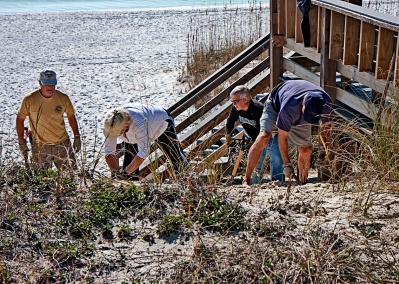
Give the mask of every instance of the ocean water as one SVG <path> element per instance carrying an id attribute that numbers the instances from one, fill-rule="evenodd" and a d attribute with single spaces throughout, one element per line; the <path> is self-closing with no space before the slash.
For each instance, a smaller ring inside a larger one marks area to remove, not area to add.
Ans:
<path id="1" fill-rule="evenodd" d="M 268 1 L 269 0 L 112 0 L 114 1 L 106 0 L 28 0 L 0 0 L 0 14 L 30 13 L 53 12 L 76 11 L 92 11 L 115 10 L 145 10 L 152 9 L 185 8 L 204 7 L 221 6 L 228 5 L 226 6 L 250 4 Z"/>

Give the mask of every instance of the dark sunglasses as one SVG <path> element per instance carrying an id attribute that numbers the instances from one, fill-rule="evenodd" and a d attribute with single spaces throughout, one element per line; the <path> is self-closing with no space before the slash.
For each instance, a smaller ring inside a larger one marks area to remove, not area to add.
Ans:
<path id="1" fill-rule="evenodd" d="M 235 104 L 239 103 L 243 98 L 236 100 L 231 100 L 232 103 Z"/>

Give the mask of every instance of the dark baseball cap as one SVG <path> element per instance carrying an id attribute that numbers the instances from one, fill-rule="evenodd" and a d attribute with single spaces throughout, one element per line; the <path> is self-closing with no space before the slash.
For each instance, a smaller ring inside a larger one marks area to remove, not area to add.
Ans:
<path id="1" fill-rule="evenodd" d="M 325 100 L 321 94 L 317 93 L 308 93 L 304 98 L 304 120 L 309 123 L 313 124 L 318 122 L 320 120 L 324 105 L 326 101 Z"/>

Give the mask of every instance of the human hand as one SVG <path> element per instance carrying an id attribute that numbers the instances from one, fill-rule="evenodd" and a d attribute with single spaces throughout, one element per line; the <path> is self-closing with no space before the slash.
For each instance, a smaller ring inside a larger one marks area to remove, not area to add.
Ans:
<path id="1" fill-rule="evenodd" d="M 283 165 L 283 172 L 285 176 L 286 177 L 290 179 L 295 177 L 295 174 L 294 169 L 291 163 L 288 163 Z"/>
<path id="2" fill-rule="evenodd" d="M 74 139 L 73 144 L 73 148 L 76 153 L 78 153 L 81 149 L 81 143 L 80 136 L 75 136 Z"/>
<path id="3" fill-rule="evenodd" d="M 226 139 L 225 143 L 228 145 L 230 145 L 232 141 L 232 137 L 231 134 L 226 134 L 225 139 Z"/>

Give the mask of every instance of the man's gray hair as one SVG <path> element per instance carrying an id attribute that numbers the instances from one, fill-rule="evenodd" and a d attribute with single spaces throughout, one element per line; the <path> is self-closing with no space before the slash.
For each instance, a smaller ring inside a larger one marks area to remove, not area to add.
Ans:
<path id="1" fill-rule="evenodd" d="M 114 109 L 108 112 L 105 117 L 103 125 L 104 127 L 103 132 L 105 137 L 112 138 L 116 138 L 121 135 L 120 134 L 120 133 L 125 126 L 127 122 L 131 119 L 129 113 L 126 109 L 122 108 L 117 108 L 119 109 Z"/>
<path id="2" fill-rule="evenodd" d="M 240 86 L 236 86 L 230 93 L 230 96 L 236 95 L 240 95 L 240 98 L 242 98 L 246 97 L 250 99 L 251 99 L 250 92 L 250 91 L 247 87 L 243 85 L 238 85 Z"/>

